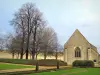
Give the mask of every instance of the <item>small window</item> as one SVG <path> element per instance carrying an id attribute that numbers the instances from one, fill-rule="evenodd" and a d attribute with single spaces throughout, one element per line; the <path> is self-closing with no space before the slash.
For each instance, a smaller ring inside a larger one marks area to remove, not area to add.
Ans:
<path id="1" fill-rule="evenodd" d="M 93 61 L 96 62 L 96 60 Z"/>
<path id="2" fill-rule="evenodd" d="M 75 57 L 81 57 L 81 51 L 79 47 L 76 47 L 75 52 Z"/>

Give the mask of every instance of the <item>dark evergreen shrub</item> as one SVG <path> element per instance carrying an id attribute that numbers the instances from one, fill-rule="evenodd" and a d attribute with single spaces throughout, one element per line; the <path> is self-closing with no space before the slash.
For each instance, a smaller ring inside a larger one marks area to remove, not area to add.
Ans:
<path id="1" fill-rule="evenodd" d="M 94 62 L 90 60 L 78 60 L 74 61 L 72 65 L 74 66 L 72 67 L 94 67 Z"/>

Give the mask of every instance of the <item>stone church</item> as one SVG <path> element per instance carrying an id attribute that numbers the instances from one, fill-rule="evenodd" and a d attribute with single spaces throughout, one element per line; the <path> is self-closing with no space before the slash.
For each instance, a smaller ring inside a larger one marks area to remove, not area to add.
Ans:
<path id="1" fill-rule="evenodd" d="M 75 31 L 69 39 L 64 45 L 64 61 L 68 63 L 68 65 L 72 65 L 73 61 L 78 60 L 91 60 L 96 64 L 98 64 L 99 56 L 99 54 L 96 47 L 87 41 L 85 37 L 82 35 L 78 29 L 75 30 Z"/>

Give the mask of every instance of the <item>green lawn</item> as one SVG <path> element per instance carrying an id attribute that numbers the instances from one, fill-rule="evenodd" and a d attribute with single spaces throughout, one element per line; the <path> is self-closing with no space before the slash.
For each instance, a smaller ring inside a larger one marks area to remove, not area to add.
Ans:
<path id="1" fill-rule="evenodd" d="M 45 72 L 32 74 L 23 74 L 26 75 L 100 75 L 100 68 L 73 68 L 75 69 L 63 70 L 55 71 L 49 72 Z"/>
<path id="2" fill-rule="evenodd" d="M 0 70 L 12 69 L 16 69 L 25 68 L 33 68 L 35 66 L 28 66 L 22 65 L 10 64 L 0 63 Z"/>

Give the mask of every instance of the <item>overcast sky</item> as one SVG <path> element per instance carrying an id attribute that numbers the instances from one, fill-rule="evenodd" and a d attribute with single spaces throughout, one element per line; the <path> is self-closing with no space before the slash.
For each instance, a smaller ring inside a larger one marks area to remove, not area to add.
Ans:
<path id="1" fill-rule="evenodd" d="M 32 2 L 36 4 L 36 5 L 43 14 L 44 18 L 48 21 L 48 25 L 52 26 L 57 33 L 58 34 L 59 42 L 63 45 L 65 43 L 75 30 L 75 29 L 79 29 L 80 32 L 85 36 L 87 40 L 98 48 L 100 48 L 100 0 L 1 0 L 0 3 L 0 34 L 4 35 L 8 33 L 13 32 L 12 26 L 11 28 L 9 21 L 13 18 L 13 16 L 14 12 L 18 10 L 22 5 L 23 4 L 28 2 Z M 100 50 L 99 51 L 100 53 Z"/>

